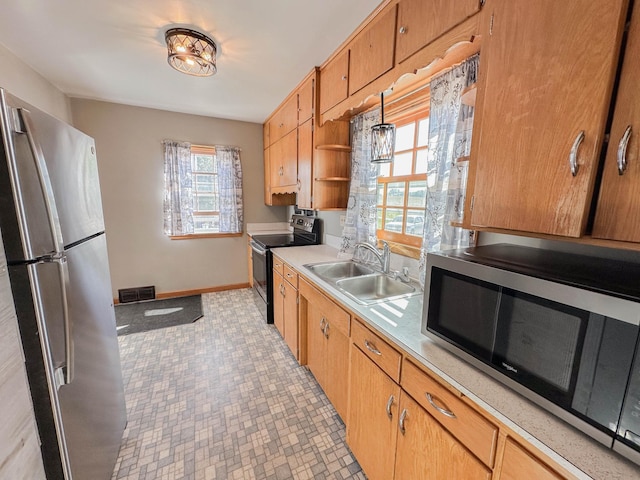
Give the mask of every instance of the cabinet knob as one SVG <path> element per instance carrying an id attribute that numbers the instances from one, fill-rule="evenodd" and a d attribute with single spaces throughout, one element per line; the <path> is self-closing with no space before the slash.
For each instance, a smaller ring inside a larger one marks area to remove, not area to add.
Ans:
<path id="1" fill-rule="evenodd" d="M 617 166 L 619 175 L 623 175 L 627 167 L 627 161 L 626 156 L 628 144 L 631 136 L 632 128 L 630 124 L 626 129 L 619 143 L 617 154 Z"/>
<path id="2" fill-rule="evenodd" d="M 577 161 L 577 153 L 580 145 L 585 137 L 585 132 L 581 131 L 575 139 L 571 149 L 569 159 L 571 175 L 575 177 L 577 175 L 579 168 Z"/>
<path id="3" fill-rule="evenodd" d="M 405 34 L 407 32 L 407 28 L 405 26 L 401 26 L 399 29 L 399 33 L 401 34 Z"/>
<path id="4" fill-rule="evenodd" d="M 341 80 L 345 81 L 347 80 L 347 76 L 345 75 L 344 74 L 341 78 Z"/>

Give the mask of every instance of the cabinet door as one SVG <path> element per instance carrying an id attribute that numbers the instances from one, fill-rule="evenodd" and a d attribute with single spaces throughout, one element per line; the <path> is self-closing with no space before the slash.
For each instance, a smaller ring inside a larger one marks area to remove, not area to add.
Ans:
<path id="1" fill-rule="evenodd" d="M 480 0 L 400 0 L 398 7 L 398 24 L 396 42 L 396 59 L 398 63 L 404 60 L 423 47 L 441 35 L 467 18 L 479 11 L 480 7 Z"/>
<path id="2" fill-rule="evenodd" d="M 393 381 L 352 343 L 351 348 L 349 383 L 350 395 L 346 435 L 348 445 L 364 471 L 369 480 L 388 480 L 393 478 L 400 387 Z"/>
<path id="3" fill-rule="evenodd" d="M 286 281 L 283 281 L 283 317 L 284 339 L 296 359 L 299 359 L 298 338 L 298 292 L 293 286 Z"/>
<path id="4" fill-rule="evenodd" d="M 307 305 L 307 327 L 306 325 L 307 336 L 306 340 L 307 344 L 307 366 L 323 389 L 325 388 L 326 381 L 325 378 L 325 338 L 323 333 L 323 329 L 326 323 L 326 319 L 322 312 L 310 300 Z"/>
<path id="5" fill-rule="evenodd" d="M 274 189 L 280 187 L 295 186 L 297 182 L 297 131 L 294 130 L 274 143 L 270 148 L 270 153 L 269 157 L 271 169 L 271 190 L 274 194 Z M 279 192 L 275 191 L 275 193 L 285 193 Z"/>
<path id="6" fill-rule="evenodd" d="M 349 350 L 349 339 L 337 327 L 330 316 L 327 320 L 327 325 L 325 329 L 325 344 L 326 376 L 324 390 L 337 412 L 344 421 L 347 417 L 348 400 Z"/>
<path id="7" fill-rule="evenodd" d="M 440 480 L 444 479 L 487 480 L 491 479 L 491 472 L 460 443 L 453 437 L 409 396 L 402 391 L 400 403 L 400 418 L 403 422 L 399 425 L 400 431 L 397 437 L 397 445 L 395 469 L 395 479 L 402 479 Z M 404 425 L 404 433 L 401 426 Z"/>
<path id="8" fill-rule="evenodd" d="M 499 480 L 518 480 L 528 478 L 539 480 L 560 480 L 564 478 L 553 471 L 539 460 L 531 455 L 514 442 L 512 439 L 508 438 L 506 442 L 501 472 Z"/>
<path id="9" fill-rule="evenodd" d="M 395 28 L 396 24 L 396 8 L 394 4 L 388 11 L 378 14 L 371 24 L 356 36 L 350 47 L 349 90 L 350 95 L 357 91 L 384 73 L 394 67 Z"/>
<path id="10" fill-rule="evenodd" d="M 277 141 L 296 128 L 298 121 L 298 99 L 296 94 L 294 94 L 289 97 L 275 113 L 270 121 L 270 140 L 272 143 Z"/>
<path id="11" fill-rule="evenodd" d="M 312 176 L 313 148 L 313 120 L 309 119 L 308 121 L 298 127 L 298 183 L 297 204 L 298 208 L 312 209 L 312 190 L 313 180 Z"/>
<path id="12" fill-rule="evenodd" d="M 612 0 L 608 2 L 542 0 L 537 2 L 503 1 L 491 3 L 493 19 L 487 18 L 488 35 L 484 35 L 480 67 L 482 104 L 482 119 L 474 133 L 476 171 L 472 225 L 576 237 L 582 234 L 586 225 L 620 46 L 628 0 Z M 576 151 L 577 175 L 572 175 L 570 161 L 572 149 Z M 585 138 L 578 144 L 582 131 Z"/>
<path id="13" fill-rule="evenodd" d="M 283 289 L 285 283 L 281 274 L 274 269 L 273 272 L 273 298 L 274 320 L 274 324 L 279 332 L 284 338 L 284 306 Z"/>
<path id="14" fill-rule="evenodd" d="M 314 108 L 315 81 L 315 77 L 311 77 L 301 85 L 298 91 L 298 125 L 300 125 L 311 119 L 313 114 Z"/>
<path id="15" fill-rule="evenodd" d="M 638 78 L 640 78 L 640 65 L 637 60 L 640 56 L 640 8 L 635 8 L 630 26 L 611 131 L 610 140 L 604 167 L 602 182 L 593 231 L 593 237 L 625 241 L 640 242 L 640 163 L 640 142 L 638 138 L 640 131 L 640 95 L 638 91 Z M 623 140 L 627 129 L 631 130 L 625 150 Z M 618 168 L 618 150 L 620 146 L 621 151 L 620 162 L 627 167 Z"/>
<path id="16" fill-rule="evenodd" d="M 322 114 L 348 97 L 349 53 L 349 49 L 345 50 L 329 62 L 325 67 L 320 70 L 320 111 Z"/>

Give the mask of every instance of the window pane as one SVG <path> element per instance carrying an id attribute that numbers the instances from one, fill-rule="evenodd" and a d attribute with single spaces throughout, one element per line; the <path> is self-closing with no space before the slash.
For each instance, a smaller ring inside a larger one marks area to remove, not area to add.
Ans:
<path id="1" fill-rule="evenodd" d="M 216 216 L 194 216 L 194 233 L 215 233 L 219 232 L 219 218 L 216 214 Z"/>
<path id="2" fill-rule="evenodd" d="M 424 227 L 424 211 L 407 211 L 407 219 L 405 229 L 405 234 L 420 237 L 422 236 Z"/>
<path id="3" fill-rule="evenodd" d="M 425 208 L 426 194 L 426 180 L 424 181 L 415 181 L 409 183 L 409 193 L 408 197 L 407 206 L 412 207 Z"/>
<path id="4" fill-rule="evenodd" d="M 197 195 L 196 200 L 195 211 L 205 212 L 218 211 L 218 202 L 217 196 L 213 195 Z"/>
<path id="5" fill-rule="evenodd" d="M 377 205 L 382 205 L 384 202 L 384 184 L 380 183 L 378 184 L 377 185 L 377 199 L 376 201 Z"/>
<path id="6" fill-rule="evenodd" d="M 195 175 L 196 179 L 196 192 L 214 192 L 215 182 L 215 177 L 212 175 Z"/>
<path id="7" fill-rule="evenodd" d="M 415 123 L 412 123 L 396 128 L 396 134 L 395 151 L 402 151 L 412 149 L 414 145 L 414 141 Z"/>
<path id="8" fill-rule="evenodd" d="M 387 190 L 386 205 L 391 206 L 403 206 L 404 202 L 405 182 L 396 182 L 394 183 L 389 183 L 387 186 Z"/>
<path id="9" fill-rule="evenodd" d="M 428 145 L 428 137 L 429 121 L 429 117 L 420 121 L 418 125 L 418 141 L 417 146 L 419 147 Z"/>
<path id="10" fill-rule="evenodd" d="M 398 233 L 402 232 L 403 222 L 403 211 L 399 209 L 387 209 L 385 217 L 385 231 L 398 232 Z"/>
<path id="11" fill-rule="evenodd" d="M 379 172 L 378 176 L 381 177 L 388 177 L 390 176 L 391 168 L 391 163 L 381 163 L 383 164 L 379 164 Z"/>
<path id="12" fill-rule="evenodd" d="M 377 229 L 381 229 L 382 227 L 382 221 L 383 209 L 378 208 L 377 210 L 376 219 L 376 227 Z"/>
<path id="13" fill-rule="evenodd" d="M 195 162 L 194 165 L 194 170 L 201 172 L 214 172 L 215 170 L 214 160 L 214 156 L 210 155 L 194 155 Z"/>
<path id="14" fill-rule="evenodd" d="M 428 149 L 417 150 L 416 157 L 416 164 L 415 173 L 427 173 L 427 167 Z"/>
<path id="15" fill-rule="evenodd" d="M 395 156 L 393 164 L 393 176 L 410 175 L 412 172 L 413 152 L 408 152 Z"/>

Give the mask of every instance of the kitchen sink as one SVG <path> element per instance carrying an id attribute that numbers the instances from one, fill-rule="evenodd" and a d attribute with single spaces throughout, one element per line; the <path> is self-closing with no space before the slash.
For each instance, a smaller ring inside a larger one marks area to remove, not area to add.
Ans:
<path id="1" fill-rule="evenodd" d="M 401 282 L 386 275 L 379 273 L 375 274 L 343 279 L 336 282 L 337 287 L 360 303 L 368 304 L 398 298 L 398 297 L 409 296 L 416 293 L 416 288 L 410 284 Z"/>
<path id="2" fill-rule="evenodd" d="M 374 270 L 362 264 L 352 261 L 341 261 L 339 262 L 333 262 L 305 265 L 306 268 L 322 278 L 335 283 L 337 281 L 341 279 L 345 279 L 373 274 Z"/>

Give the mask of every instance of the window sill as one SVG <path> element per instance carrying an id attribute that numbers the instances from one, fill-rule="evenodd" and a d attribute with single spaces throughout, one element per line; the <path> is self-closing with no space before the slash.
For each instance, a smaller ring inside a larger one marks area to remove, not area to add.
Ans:
<path id="1" fill-rule="evenodd" d="M 391 252 L 397 254 L 407 257 L 415 259 L 420 259 L 420 248 L 391 241 L 386 241 L 389 245 Z M 381 245 L 379 242 L 379 248 Z"/>
<path id="2" fill-rule="evenodd" d="M 240 232 L 238 233 L 218 233 L 198 234 L 194 234 L 174 236 L 168 236 L 172 240 L 188 240 L 210 238 L 219 238 L 238 237 L 242 237 L 244 233 Z"/>

